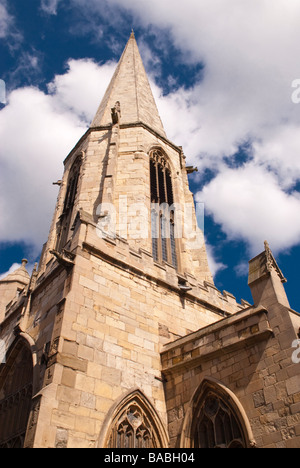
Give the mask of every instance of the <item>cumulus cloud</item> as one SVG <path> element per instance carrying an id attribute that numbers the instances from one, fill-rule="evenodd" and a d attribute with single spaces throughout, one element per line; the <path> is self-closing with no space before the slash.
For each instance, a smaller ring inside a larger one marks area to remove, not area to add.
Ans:
<path id="1" fill-rule="evenodd" d="M 294 123 L 280 125 L 264 133 L 264 138 L 258 140 L 253 143 L 253 154 L 255 158 L 255 163 L 264 165 L 267 168 L 272 169 L 277 176 L 282 188 L 286 190 L 290 189 L 300 178 L 300 126 L 296 122 Z"/>
<path id="2" fill-rule="evenodd" d="M 1 142 L 0 157 L 0 164 L 1 168 L 0 179 L 1 190 L 0 195 L 0 241 L 7 241 L 16 242 L 23 241 L 34 246 L 36 254 L 46 239 L 55 199 L 55 192 L 51 183 L 61 177 L 62 161 L 84 130 L 74 116 L 68 113 L 60 114 L 55 111 L 52 98 L 47 96 L 37 89 L 28 87 L 16 90 L 9 95 L 9 105 L 0 112 L 0 138 Z"/>
<path id="3" fill-rule="evenodd" d="M 97 108 L 102 98 L 116 67 L 116 63 L 112 62 L 108 62 L 100 66 L 90 59 L 72 60 L 68 61 L 68 71 L 62 75 L 57 75 L 54 79 L 48 86 L 48 90 L 54 98 L 59 109 L 68 110 L 81 118 L 88 125 L 92 120 L 97 110 Z"/>
<path id="4" fill-rule="evenodd" d="M 215 277 L 217 273 L 227 268 L 227 266 L 223 263 L 217 260 L 213 247 L 206 242 L 206 248 L 208 264 L 213 277 Z"/>
<path id="5" fill-rule="evenodd" d="M 221 225 L 222 229 L 227 235 L 229 240 L 244 239 L 249 244 L 251 253 L 254 254 L 262 250 L 264 240 L 268 240 L 275 253 L 299 243 L 300 233 L 300 195 L 297 191 L 290 194 L 285 193 L 279 185 L 276 177 L 262 167 L 257 167 L 253 162 L 236 169 L 225 169 L 196 195 L 196 201 L 204 202 L 207 213 L 212 215 L 215 222 Z"/>
<path id="6" fill-rule="evenodd" d="M 113 72 L 113 63 L 108 63 L 102 67 L 88 59 L 76 61 L 71 60 L 64 75 L 56 76 L 49 86 L 49 95 L 33 87 L 25 87 L 14 90 L 8 97 L 8 105 L 0 111 L 0 219 L 0 242 L 24 242 L 31 247 L 33 256 L 39 254 L 42 244 L 46 241 L 55 204 L 57 191 L 51 183 L 61 178 L 63 170 L 62 162 L 86 130 L 106 89 Z"/>

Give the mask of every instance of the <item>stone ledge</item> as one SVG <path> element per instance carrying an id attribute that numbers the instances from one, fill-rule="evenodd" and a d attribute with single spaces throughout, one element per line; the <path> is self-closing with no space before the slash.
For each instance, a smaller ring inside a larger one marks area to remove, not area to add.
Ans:
<path id="1" fill-rule="evenodd" d="M 84 234 L 84 239 L 82 245 L 82 249 L 111 263 L 120 268 L 128 270 L 138 275 L 165 286 L 182 295 L 182 291 L 179 286 L 180 278 L 189 283 L 186 285 L 191 287 L 191 291 L 186 291 L 184 295 L 185 300 L 202 305 L 223 318 L 239 312 L 247 307 L 249 303 L 242 305 L 237 303 L 233 295 L 229 293 L 223 294 L 217 289 L 215 285 L 206 281 L 201 283 L 194 277 L 187 272 L 182 273 L 180 276 L 173 266 L 164 262 L 162 264 L 155 262 L 151 254 L 143 249 L 135 250 L 131 248 L 126 239 L 117 236 L 113 239 L 103 235 L 102 239 L 96 235 L 96 225 L 92 220 L 90 215 L 81 210 L 76 220 L 87 226 L 87 230 Z"/>
<path id="2" fill-rule="evenodd" d="M 243 311 L 199 330 L 183 338 L 177 340 L 164 346 L 161 353 L 162 363 L 162 371 L 164 375 L 175 373 L 183 368 L 193 368 L 198 366 L 203 362 L 242 348 L 248 343 L 266 341 L 273 335 L 273 331 L 270 327 L 267 317 L 267 310 L 262 307 L 258 308 L 254 308 Z"/>

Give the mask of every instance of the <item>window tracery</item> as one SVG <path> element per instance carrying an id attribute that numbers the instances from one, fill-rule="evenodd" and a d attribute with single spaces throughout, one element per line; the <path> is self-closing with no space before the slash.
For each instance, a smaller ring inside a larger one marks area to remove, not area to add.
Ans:
<path id="1" fill-rule="evenodd" d="M 197 412 L 196 417 L 196 421 L 193 438 L 195 448 L 245 448 L 245 440 L 241 426 L 238 419 L 233 410 L 220 396 L 213 392 L 209 392 Z"/>
<path id="2" fill-rule="evenodd" d="M 125 405 L 115 418 L 110 431 L 107 444 L 107 448 L 140 448 L 138 449 L 159 448 L 162 446 L 156 425 L 145 405 L 141 402 L 140 398 L 136 397 Z"/>

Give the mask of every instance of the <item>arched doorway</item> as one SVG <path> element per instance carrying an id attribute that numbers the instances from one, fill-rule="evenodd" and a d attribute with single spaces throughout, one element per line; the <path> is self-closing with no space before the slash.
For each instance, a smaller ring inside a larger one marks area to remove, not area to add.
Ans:
<path id="1" fill-rule="evenodd" d="M 0 375 L 0 448 L 23 448 L 28 420 L 30 411 L 32 396 L 33 372 L 33 364 L 31 351 L 25 344 L 23 340 L 19 340 L 14 347 L 9 356 L 7 362 L 1 370 Z"/>

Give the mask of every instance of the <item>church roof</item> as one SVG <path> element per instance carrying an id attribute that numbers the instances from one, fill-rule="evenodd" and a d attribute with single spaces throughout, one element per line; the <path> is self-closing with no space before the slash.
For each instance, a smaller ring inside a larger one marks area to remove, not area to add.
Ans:
<path id="1" fill-rule="evenodd" d="M 121 124 L 126 124 L 140 122 L 146 124 L 162 136 L 166 137 L 165 131 L 163 127 L 144 66 L 142 60 L 135 37 L 133 31 L 119 62 L 112 79 L 109 85 L 92 123 L 91 128 L 110 124 L 112 120 L 111 115 L 111 109 L 115 106 L 116 102 L 120 102 L 121 114 Z"/>

